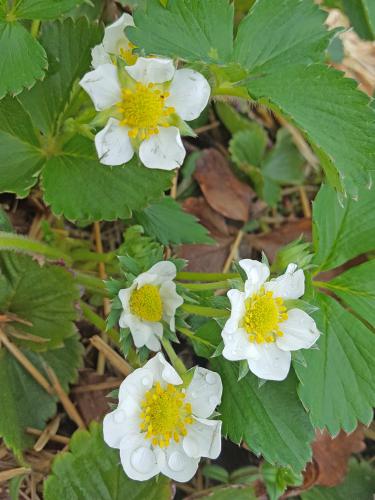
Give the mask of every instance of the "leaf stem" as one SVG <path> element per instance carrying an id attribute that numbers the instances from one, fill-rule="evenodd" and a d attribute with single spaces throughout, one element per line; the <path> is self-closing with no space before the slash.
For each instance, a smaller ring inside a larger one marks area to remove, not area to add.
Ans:
<path id="1" fill-rule="evenodd" d="M 80 307 L 83 314 L 85 318 L 101 332 L 107 332 L 112 339 L 115 343 L 119 344 L 120 339 L 119 334 L 115 329 L 106 329 L 106 323 L 104 319 L 96 313 L 95 313 L 91 307 L 87 305 L 84 301 L 80 301 Z"/>
<path id="2" fill-rule="evenodd" d="M 200 316 L 208 317 L 212 318 L 227 317 L 230 315 L 229 311 L 225 309 L 219 309 L 210 307 L 200 306 L 192 304 L 184 304 L 180 307 L 186 312 Z"/>
<path id="3" fill-rule="evenodd" d="M 71 264 L 72 260 L 70 256 L 66 254 L 59 249 L 50 246 L 42 242 L 34 240 L 15 234 L 0 231 L 0 250 L 12 250 L 24 252 L 30 254 L 38 254 L 51 259 L 64 260 L 67 264 Z"/>
<path id="4" fill-rule="evenodd" d="M 196 281 L 201 281 L 210 282 L 229 279 L 239 278 L 241 276 L 237 273 L 210 273 L 188 272 L 178 272 L 176 278 L 177 280 Z"/>
<path id="5" fill-rule="evenodd" d="M 183 378 L 185 377 L 187 370 L 183 362 L 182 361 L 175 352 L 173 347 L 169 340 L 164 337 L 166 336 L 163 336 L 161 340 L 162 345 L 168 356 L 173 366 L 176 370 L 179 375 Z"/>
<path id="6" fill-rule="evenodd" d="M 196 291 L 203 290 L 209 290 L 224 289 L 229 288 L 229 285 L 227 280 L 223 281 L 219 281 L 210 283 L 190 283 L 178 282 L 178 284 L 189 290 L 193 290 L 191 291 L 198 290 Z"/>
<path id="7" fill-rule="evenodd" d="M 75 282 L 80 285 L 84 286 L 89 291 L 97 293 L 103 296 L 109 296 L 104 282 L 100 279 L 94 276 L 78 271 L 74 271 L 75 275 Z"/>
<path id="8" fill-rule="evenodd" d="M 31 25 L 31 29 L 30 31 L 33 38 L 37 38 L 38 36 L 40 25 L 41 21 L 37 19 L 36 19 L 34 20 L 33 20 Z"/>
<path id="9" fill-rule="evenodd" d="M 206 346 L 211 347 L 215 349 L 218 346 L 216 346 L 205 339 L 203 339 L 197 336 L 190 330 L 184 327 L 179 327 L 177 330 L 188 338 L 194 341 L 202 344 Z"/>

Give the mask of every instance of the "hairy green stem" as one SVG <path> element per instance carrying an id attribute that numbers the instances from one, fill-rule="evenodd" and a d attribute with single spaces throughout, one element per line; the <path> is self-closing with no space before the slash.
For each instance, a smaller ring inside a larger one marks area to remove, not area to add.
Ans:
<path id="1" fill-rule="evenodd" d="M 187 370 L 184 364 L 180 358 L 178 356 L 169 340 L 167 339 L 163 336 L 161 340 L 162 345 L 168 356 L 173 366 L 179 375 L 183 378 L 185 377 Z"/>
<path id="2" fill-rule="evenodd" d="M 112 340 L 118 344 L 120 339 L 119 334 L 115 329 L 107 329 L 105 320 L 103 318 L 93 311 L 94 310 L 83 301 L 80 301 L 80 307 L 85 318 L 100 331 L 108 333 Z"/>
<path id="3" fill-rule="evenodd" d="M 96 277 L 79 271 L 75 271 L 75 282 L 80 285 L 84 286 L 89 291 L 97 293 L 103 296 L 108 296 L 108 292 L 104 283 L 102 280 Z"/>
<path id="4" fill-rule="evenodd" d="M 218 347 L 212 344 L 207 340 L 201 338 L 197 336 L 190 330 L 184 327 L 180 327 L 179 326 L 178 331 L 188 338 L 192 340 L 208 347 L 214 348 Z"/>
<path id="5" fill-rule="evenodd" d="M 194 314 L 200 316 L 208 317 L 212 318 L 213 317 L 217 318 L 222 317 L 228 317 L 230 314 L 228 310 L 223 309 L 219 309 L 211 307 L 200 306 L 192 304 L 182 304 L 181 308 L 186 312 L 190 314 Z"/>
<path id="6" fill-rule="evenodd" d="M 210 283 L 187 283 L 179 282 L 178 284 L 182 286 L 186 289 L 194 291 L 194 290 L 199 291 L 209 290 L 224 289 L 229 288 L 229 285 L 227 280 L 223 281 L 219 281 Z"/>
<path id="7" fill-rule="evenodd" d="M 32 37 L 37 38 L 39 33 L 39 30 L 41 21 L 37 19 L 36 19 L 32 21 L 30 32 L 31 32 Z"/>
<path id="8" fill-rule="evenodd" d="M 178 272 L 176 278 L 178 280 L 195 281 L 210 282 L 223 280 L 230 279 L 238 278 L 241 276 L 237 273 L 208 273 L 182 272 Z"/>

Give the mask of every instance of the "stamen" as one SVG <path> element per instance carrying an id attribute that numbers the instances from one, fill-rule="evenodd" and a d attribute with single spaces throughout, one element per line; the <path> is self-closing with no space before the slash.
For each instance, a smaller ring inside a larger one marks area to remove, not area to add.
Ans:
<path id="1" fill-rule="evenodd" d="M 158 322 L 162 319 L 163 311 L 163 305 L 159 290 L 159 288 L 153 285 L 144 285 L 143 287 L 133 290 L 129 303 L 130 310 L 133 314 L 146 321 L 154 322 Z M 156 394 L 152 395 L 156 398 Z"/>

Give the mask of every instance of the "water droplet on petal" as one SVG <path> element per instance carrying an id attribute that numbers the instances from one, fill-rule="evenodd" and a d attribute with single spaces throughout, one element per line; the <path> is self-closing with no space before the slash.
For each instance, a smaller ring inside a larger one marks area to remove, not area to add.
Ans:
<path id="1" fill-rule="evenodd" d="M 117 410 L 113 417 L 115 422 L 119 424 L 124 422 L 126 415 L 124 411 L 122 410 Z"/>
<path id="2" fill-rule="evenodd" d="M 150 385 L 151 381 L 149 377 L 143 377 L 142 380 L 142 384 L 146 387 Z"/>
<path id="3" fill-rule="evenodd" d="M 215 383 L 216 379 L 216 377 L 214 373 L 209 372 L 209 373 L 206 374 L 205 379 L 207 383 L 211 385 Z"/>
<path id="4" fill-rule="evenodd" d="M 179 452 L 173 452 L 170 456 L 168 460 L 168 465 L 173 471 L 178 472 L 183 470 L 185 466 L 186 460 L 183 454 Z"/>
<path id="5" fill-rule="evenodd" d="M 147 473 L 153 469 L 156 463 L 156 459 L 154 454 L 151 449 L 144 447 L 139 447 L 131 454 L 130 461 L 133 468 L 137 471 L 141 473 Z"/>
<path id="6" fill-rule="evenodd" d="M 191 396 L 193 398 L 197 398 L 198 394 L 196 393 L 198 392 L 192 391 Z"/>

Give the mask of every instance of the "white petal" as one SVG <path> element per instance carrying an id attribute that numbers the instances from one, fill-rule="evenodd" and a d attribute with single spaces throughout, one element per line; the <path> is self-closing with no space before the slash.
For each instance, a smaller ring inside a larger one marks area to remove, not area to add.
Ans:
<path id="1" fill-rule="evenodd" d="M 106 125 L 95 137 L 95 144 L 100 163 L 104 165 L 115 166 L 121 165 L 128 162 L 133 156 L 134 152 L 128 133 L 128 128 L 119 125 L 119 121 L 110 117 Z"/>
<path id="2" fill-rule="evenodd" d="M 156 352 L 157 352 L 161 350 L 161 346 L 160 342 L 156 336 L 157 335 L 151 335 L 146 343 L 146 347 L 150 350 Z"/>
<path id="3" fill-rule="evenodd" d="M 156 452 L 158 463 L 162 474 L 178 482 L 187 482 L 194 476 L 197 470 L 199 462 L 199 459 L 188 457 L 183 449 L 182 443 L 176 443 L 172 442 L 166 449 L 157 449 Z"/>
<path id="4" fill-rule="evenodd" d="M 166 281 L 172 281 L 176 276 L 176 265 L 169 261 L 160 261 L 151 267 L 148 271 L 141 274 L 133 281 L 138 285 L 138 289 L 146 284 L 160 285 Z"/>
<path id="5" fill-rule="evenodd" d="M 243 328 L 239 328 L 236 332 L 228 332 L 224 330 L 222 333 L 222 337 L 224 341 L 224 348 L 222 354 L 225 358 L 231 361 L 237 361 L 251 358 L 256 360 L 259 356 L 259 352 L 254 343 L 249 341 L 248 336 L 246 332 Z"/>
<path id="6" fill-rule="evenodd" d="M 209 417 L 214 411 L 217 405 L 219 405 L 221 401 L 222 391 L 222 385 L 221 378 L 219 374 L 210 370 L 200 367 L 196 367 L 194 373 L 192 380 L 186 391 L 186 401 L 191 403 L 193 414 L 198 417 L 205 418 Z"/>
<path id="7" fill-rule="evenodd" d="M 104 48 L 102 43 L 94 47 L 91 51 L 92 60 L 92 64 L 93 68 L 96 68 L 101 65 L 107 64 L 111 64 L 111 58 Z"/>
<path id="8" fill-rule="evenodd" d="M 103 432 L 104 440 L 108 446 L 119 449 L 122 438 L 126 436 L 140 435 L 139 424 L 135 418 L 128 418 L 124 410 L 120 409 L 116 409 L 116 410 L 106 415 L 103 421 Z"/>
<path id="9" fill-rule="evenodd" d="M 166 101 L 166 105 L 174 107 L 178 115 L 184 120 L 189 121 L 198 118 L 201 113 L 207 105 L 211 91 L 209 83 L 203 75 L 191 69 L 186 68 L 176 71 L 169 89 L 170 95 Z"/>
<path id="10" fill-rule="evenodd" d="M 258 261 L 250 259 L 244 259 L 239 261 L 239 264 L 246 274 L 248 278 L 245 283 L 245 292 L 247 298 L 257 292 L 269 276 L 270 272 L 268 266 Z"/>
<path id="11" fill-rule="evenodd" d="M 176 292 L 176 284 L 172 281 L 165 281 L 160 287 L 159 292 L 162 300 L 163 306 L 163 318 L 169 325 L 171 330 L 175 332 L 175 317 L 176 309 L 181 306 L 183 302 L 183 298 Z"/>
<path id="12" fill-rule="evenodd" d="M 140 404 L 143 399 L 145 394 L 153 385 L 157 380 L 152 370 L 148 368 L 147 364 L 143 367 L 135 370 L 127 376 L 120 386 L 119 391 L 119 407 L 124 408 L 128 416 L 134 416 L 136 412 L 133 408 L 129 408 L 129 413 L 125 404 L 131 396 L 134 403 L 140 411 Z"/>
<path id="13" fill-rule="evenodd" d="M 118 294 L 120 300 L 123 308 L 125 311 L 129 311 L 129 303 L 132 292 L 135 288 L 137 286 L 133 283 L 130 287 L 125 289 L 121 289 Z"/>
<path id="14" fill-rule="evenodd" d="M 154 380 L 157 381 L 169 383 L 175 385 L 179 385 L 183 382 L 181 378 L 171 364 L 168 363 L 162 353 L 158 353 L 151 359 L 146 363 L 144 367 L 152 371 L 154 375 Z"/>
<path id="15" fill-rule="evenodd" d="M 103 45 L 106 52 L 115 54 L 119 54 L 120 47 L 127 48 L 128 44 L 128 40 L 125 34 L 124 30 L 126 26 L 134 26 L 134 22 L 132 16 L 126 13 L 125 13 L 112 24 L 106 27 L 103 40 Z"/>
<path id="16" fill-rule="evenodd" d="M 150 323 L 142 320 L 136 316 L 123 310 L 120 317 L 119 324 L 121 328 L 129 328 L 133 338 L 134 343 L 137 348 L 143 347 L 147 343 L 149 339 L 153 334 L 153 327 L 154 323 Z"/>
<path id="17" fill-rule="evenodd" d="M 183 446 L 184 450 L 188 456 L 195 458 L 205 457 L 215 459 L 219 456 L 221 449 L 221 430 L 222 422 L 216 420 L 196 419 L 193 424 L 188 427 L 188 432 L 186 436 L 183 440 Z"/>
<path id="18" fill-rule="evenodd" d="M 288 311 L 288 319 L 279 324 L 279 328 L 285 334 L 281 337 L 278 337 L 276 341 L 279 348 L 286 351 L 295 351 L 303 348 L 306 349 L 311 347 L 317 340 L 320 334 L 315 322 L 307 313 L 299 309 L 295 308 Z"/>
<path id="19" fill-rule="evenodd" d="M 160 127 L 158 134 L 153 135 L 148 139 L 143 141 L 140 146 L 139 153 L 140 160 L 146 167 L 154 169 L 171 170 L 180 167 L 183 163 L 186 153 L 186 152 L 182 143 L 179 130 L 175 127 L 167 127 L 169 128 Z"/>
<path id="20" fill-rule="evenodd" d="M 92 100 L 97 111 L 101 111 L 110 107 L 120 101 L 121 97 L 121 90 L 117 74 L 117 69 L 115 65 L 111 64 L 104 64 L 99 66 L 94 70 L 85 74 L 78 84 L 88 93 Z"/>
<path id="21" fill-rule="evenodd" d="M 239 328 L 239 324 L 244 316 L 245 312 L 245 294 L 236 289 L 232 289 L 227 292 L 227 295 L 231 303 L 231 314 L 225 325 L 224 330 L 229 333 L 235 333 Z"/>
<path id="22" fill-rule="evenodd" d="M 165 58 L 151 58 L 139 57 L 134 65 L 126 67 L 126 70 L 133 79 L 144 84 L 153 83 L 163 83 L 172 79 L 175 72 L 175 68 L 172 60 Z"/>
<path id="23" fill-rule="evenodd" d="M 160 468 L 157 462 L 157 459 L 149 441 L 142 435 L 130 438 L 126 437 L 120 442 L 120 456 L 122 465 L 127 476 L 134 480 L 143 481 L 151 478 L 160 472 Z"/>
<path id="24" fill-rule="evenodd" d="M 297 270 L 297 264 L 289 264 L 285 273 L 277 278 L 272 280 L 265 284 L 265 290 L 273 292 L 275 297 L 280 297 L 286 300 L 291 299 L 297 299 L 303 295 L 305 290 L 305 278 L 304 273 L 302 269 Z"/>
<path id="25" fill-rule="evenodd" d="M 264 344 L 258 345 L 258 350 L 260 355 L 258 359 L 248 359 L 249 370 L 260 378 L 267 380 L 274 380 L 279 381 L 284 380 L 287 376 L 290 368 L 291 360 L 291 353 L 289 352 L 280 350 L 274 342 L 269 344 Z"/>

